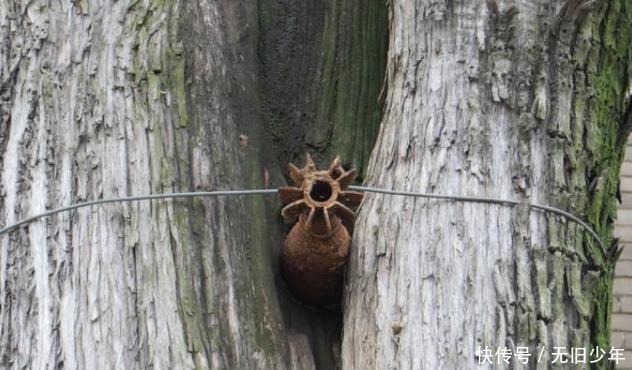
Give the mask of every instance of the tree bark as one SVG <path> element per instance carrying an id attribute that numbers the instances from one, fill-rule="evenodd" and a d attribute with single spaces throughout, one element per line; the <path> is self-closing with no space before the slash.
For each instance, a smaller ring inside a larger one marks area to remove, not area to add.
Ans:
<path id="1" fill-rule="evenodd" d="M 202 4 L 194 2 L 9 2 L 2 3 L 3 61 L 2 220 L 5 224 L 46 209 L 80 201 L 118 196 L 191 190 L 263 187 L 264 174 L 263 130 L 257 109 L 249 106 L 256 98 L 256 10 L 238 1 Z M 290 350 L 275 292 L 267 234 L 267 208 L 262 200 L 237 198 L 125 204 L 83 210 L 34 223 L 2 240 L 0 295 L 2 326 L 0 340 L 3 367 L 54 368 L 282 368 L 290 365 Z M 183 37 L 184 32 L 198 37 Z"/>
<path id="2" fill-rule="evenodd" d="M 181 191 L 273 187 L 284 184 L 285 166 L 310 147 L 322 161 L 342 145 L 361 166 L 373 144 L 381 114 L 377 101 L 385 58 L 386 7 L 379 1 L 284 2 L 268 0 L 258 3 L 230 0 L 210 2 L 180 1 L 6 1 L 0 5 L 0 225 L 6 225 L 33 214 L 75 202 L 132 195 Z M 119 204 L 83 209 L 34 222 L 0 239 L 0 368 L 101 368 L 330 369 L 337 366 L 340 348 L 340 312 L 319 312 L 293 301 L 279 276 L 277 260 L 283 233 L 277 200 L 257 198 L 216 198 L 178 201 Z M 283 72 L 287 59 L 304 67 Z M 317 144 L 293 144 L 322 134 Z M 302 11 L 299 23 L 291 24 L 297 9 Z M 297 134 L 287 135 L 284 130 L 290 123 Z M 281 5 L 292 11 L 266 12 Z M 366 131 L 356 139 L 347 132 Z M 286 90 L 281 81 L 296 81 Z M 310 120 L 301 120 L 302 112 L 309 112 Z M 319 8 L 314 16 L 304 10 Z"/>
<path id="3" fill-rule="evenodd" d="M 367 195 L 356 226 L 346 290 L 343 325 L 340 313 L 315 311 L 292 300 L 279 276 L 277 258 L 283 233 L 276 200 L 228 198 L 122 204 L 79 210 L 32 223 L 0 239 L 0 366 L 4 368 L 150 368 L 335 369 L 341 355 L 343 369 L 402 368 L 475 368 L 477 347 L 529 346 L 532 353 L 541 346 L 604 347 L 608 344 L 612 273 L 617 250 L 611 235 L 623 139 L 629 132 L 632 8 L 626 0 L 582 1 L 391 1 L 388 9 L 383 1 L 242 1 L 3 1 L 0 5 L 0 224 L 5 225 L 44 210 L 80 201 L 138 194 L 199 190 L 272 187 L 284 184 L 285 165 L 310 150 L 321 164 L 340 152 L 348 165 L 364 169 L 382 115 L 381 98 L 387 97 L 384 114 L 368 171 L 368 184 L 397 189 L 503 197 L 554 205 L 587 218 L 609 247 L 605 255 L 583 229 L 567 220 L 526 209 Z M 530 368 L 548 368 L 547 356 L 537 366 L 532 358 Z M 386 33 L 389 45 L 384 84 Z"/>
<path id="4" fill-rule="evenodd" d="M 367 181 L 369 185 L 402 190 L 495 197 L 553 205 L 570 211 L 588 220 L 608 247 L 605 255 L 586 231 L 566 218 L 531 211 L 525 206 L 514 207 L 367 195 L 356 223 L 346 291 L 342 355 L 343 369 L 567 368 L 549 356 L 554 346 L 591 348 L 608 346 L 613 267 L 617 252 L 616 243 L 612 244 L 612 222 L 616 212 L 615 197 L 624 140 L 629 130 L 623 113 L 630 99 L 632 7 L 628 1 L 423 1 L 393 0 L 390 7 L 390 36 L 387 66 L 388 91 L 381 129 L 370 160 Z M 532 355 L 528 364 L 479 365 L 478 348 L 528 347 Z M 547 350 L 540 362 L 536 360 L 543 345 Z M 597 367 L 605 368 L 609 362 L 603 360 Z"/>

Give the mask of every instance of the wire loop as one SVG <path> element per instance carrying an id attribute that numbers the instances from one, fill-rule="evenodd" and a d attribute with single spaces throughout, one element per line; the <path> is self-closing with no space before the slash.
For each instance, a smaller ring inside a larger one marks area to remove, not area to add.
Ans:
<path id="1" fill-rule="evenodd" d="M 3 227 L 0 231 L 0 236 L 38 219 L 81 208 L 111 203 L 182 198 L 203 197 L 232 196 L 257 195 L 277 194 L 278 189 L 254 189 L 250 190 L 228 190 L 172 193 L 154 194 L 139 196 L 133 196 L 118 198 L 110 198 L 78 203 L 54 209 L 22 219 L 16 223 Z M 456 201 L 497 204 L 511 206 L 518 206 L 520 202 L 513 200 L 472 196 L 431 194 L 429 193 L 401 191 L 362 186 L 355 186 L 353 185 L 348 188 L 352 190 L 399 196 L 405 196 L 443 200 L 452 200 Z M 591 226 L 573 214 L 563 210 L 550 206 L 533 203 L 526 203 L 529 207 L 558 215 L 569 219 L 585 228 L 598 243 L 605 257 L 607 255 L 605 247 L 601 239 Z"/>

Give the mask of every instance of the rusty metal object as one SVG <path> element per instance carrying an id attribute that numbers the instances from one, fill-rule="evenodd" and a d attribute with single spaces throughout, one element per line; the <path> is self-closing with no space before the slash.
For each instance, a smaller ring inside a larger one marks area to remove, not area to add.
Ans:
<path id="1" fill-rule="evenodd" d="M 305 166 L 301 169 L 290 163 L 290 176 L 296 187 L 282 187 L 278 189 L 283 206 L 282 214 L 287 223 L 294 223 L 284 242 L 281 257 L 281 266 L 283 275 L 291 291 L 300 299 L 309 304 L 320 306 L 330 306 L 339 303 L 342 290 L 343 270 L 348 258 L 355 213 L 363 197 L 363 193 L 345 190 L 357 176 L 357 170 L 344 171 L 337 156 L 326 171 L 318 171 L 311 157 L 307 153 Z"/>

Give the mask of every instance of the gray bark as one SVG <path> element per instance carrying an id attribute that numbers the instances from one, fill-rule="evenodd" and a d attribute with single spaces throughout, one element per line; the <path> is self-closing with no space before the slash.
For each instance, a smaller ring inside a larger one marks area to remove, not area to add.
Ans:
<path id="1" fill-rule="evenodd" d="M 79 201 L 118 196 L 188 190 L 262 187 L 266 176 L 263 128 L 256 104 L 257 9 L 244 2 L 192 2 L 84 1 L 78 2 L 10 1 L 0 4 L 2 86 L 1 159 L 1 224 L 10 223 L 45 209 Z M 34 223 L 2 239 L 0 262 L 0 365 L 5 368 L 62 368 L 75 369 L 118 368 L 288 368 L 301 362 L 291 359 L 293 344 L 303 339 L 286 331 L 277 300 L 269 246 L 268 212 L 275 212 L 260 199 L 231 198 L 113 205 L 64 214 Z"/>
<path id="2" fill-rule="evenodd" d="M 423 1 L 393 0 L 390 9 L 390 40 L 387 65 L 388 90 L 383 121 L 366 177 L 369 185 L 403 190 L 507 198 L 554 205 L 587 218 L 609 246 L 622 144 L 628 129 L 622 126 L 630 79 L 630 6 L 624 1 Z M 368 195 L 358 215 L 348 275 L 343 330 L 342 365 L 344 369 L 444 369 L 507 368 L 511 365 L 478 365 L 477 348 L 529 346 L 532 358 L 528 366 L 512 361 L 511 368 L 563 368 L 546 355 L 537 363 L 538 350 L 545 346 L 549 354 L 554 346 L 594 348 L 608 345 L 612 274 L 615 246 L 605 256 L 586 232 L 565 218 L 498 206 Z"/>

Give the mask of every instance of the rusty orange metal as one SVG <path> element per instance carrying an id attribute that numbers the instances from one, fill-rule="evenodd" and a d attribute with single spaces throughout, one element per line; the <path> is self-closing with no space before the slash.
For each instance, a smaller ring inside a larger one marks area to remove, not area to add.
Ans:
<path id="1" fill-rule="evenodd" d="M 341 300 L 344 267 L 348 259 L 355 212 L 363 198 L 363 193 L 346 190 L 358 174 L 354 168 L 346 172 L 340 163 L 340 158 L 336 157 L 327 170 L 318 171 L 311 157 L 308 153 L 304 167 L 300 169 L 293 164 L 289 164 L 290 175 L 295 187 L 279 187 L 279 194 L 283 204 L 282 215 L 287 222 L 294 224 L 285 239 L 281 255 L 281 267 L 284 278 L 293 294 L 306 303 L 318 306 L 329 306 L 338 304 Z"/>

